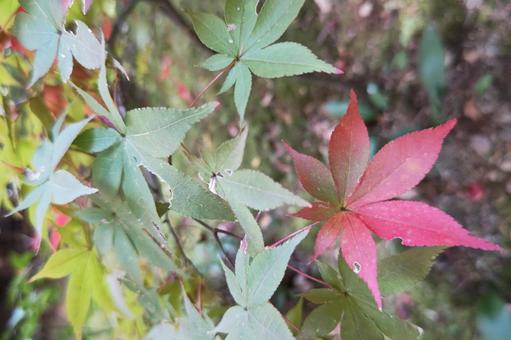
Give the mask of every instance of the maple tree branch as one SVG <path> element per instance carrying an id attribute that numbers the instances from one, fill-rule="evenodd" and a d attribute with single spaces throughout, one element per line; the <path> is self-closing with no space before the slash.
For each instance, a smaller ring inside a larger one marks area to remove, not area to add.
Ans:
<path id="1" fill-rule="evenodd" d="M 228 254 L 223 245 L 219 237 L 219 234 L 222 233 L 226 235 L 228 235 L 239 240 L 243 239 L 239 236 L 231 232 L 221 229 L 212 227 L 203 221 L 199 219 L 194 218 L 194 222 L 195 221 L 200 225 L 209 231 L 212 232 L 216 242 L 222 252 L 224 258 L 228 261 L 232 268 L 234 268 L 234 264 L 228 255 Z"/>
<path id="2" fill-rule="evenodd" d="M 190 107 L 193 107 L 202 96 L 224 75 L 229 71 L 230 71 L 235 64 L 237 60 L 233 60 L 231 63 L 220 72 L 204 87 L 194 99 L 190 105 Z"/>
<path id="3" fill-rule="evenodd" d="M 185 252 L 178 235 L 169 221 L 166 221 L 167 225 L 168 223 L 168 228 L 172 236 L 181 255 L 184 259 L 185 263 L 193 269 L 199 276 L 199 277 L 202 275 L 198 269 L 194 264 L 188 257 Z"/>
<path id="4" fill-rule="evenodd" d="M 205 52 L 207 52 L 209 55 L 213 53 L 200 41 L 195 33 L 193 28 L 191 24 L 187 21 L 172 2 L 171 0 L 146 0 L 147 2 L 156 4 L 159 8 L 163 15 L 167 17 L 179 27 L 189 37 L 192 42 Z"/>
<path id="5" fill-rule="evenodd" d="M 332 288 L 333 287 L 326 282 L 322 280 L 305 273 L 293 266 L 289 264 L 288 263 L 287 268 L 288 268 L 300 275 L 310 280 L 318 283 L 328 288 Z"/>
<path id="6" fill-rule="evenodd" d="M 217 228 L 213 228 L 203 221 L 199 219 L 196 219 L 194 218 L 195 221 L 210 231 L 214 233 L 219 233 L 224 234 L 230 236 L 239 240 L 241 240 L 244 238 L 234 233 L 223 229 Z"/>
<path id="7" fill-rule="evenodd" d="M 190 259 L 185 255 L 183 248 L 177 235 L 169 223 L 169 228 L 170 232 L 174 239 L 179 252 L 180 252 L 184 259 L 186 265 L 191 267 L 196 274 L 201 275 L 201 274 Z M 164 243 L 157 240 L 148 230 L 144 228 L 143 230 L 152 241 L 158 245 L 158 246 L 168 258 L 173 262 L 175 258 Z"/>
<path id="8" fill-rule="evenodd" d="M 122 27 L 126 21 L 127 19 L 136 7 L 136 5 L 141 1 L 139 0 L 130 0 L 123 10 L 117 17 L 112 29 L 108 43 L 111 47 L 112 45 L 111 52 L 113 54 L 115 54 L 113 47 L 114 44 L 120 32 Z"/>

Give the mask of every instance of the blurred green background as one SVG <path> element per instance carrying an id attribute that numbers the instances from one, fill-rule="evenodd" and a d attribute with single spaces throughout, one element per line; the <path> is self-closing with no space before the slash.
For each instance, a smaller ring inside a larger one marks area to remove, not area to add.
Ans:
<path id="1" fill-rule="evenodd" d="M 250 130 L 244 166 L 259 169 L 303 196 L 282 143 L 283 139 L 298 150 L 324 159 L 330 132 L 346 109 L 349 89 L 355 89 L 359 95 L 362 114 L 369 128 L 374 150 L 399 135 L 457 117 L 460 123 L 447 140 L 437 165 L 419 186 L 405 195 L 409 199 L 425 201 L 446 211 L 472 232 L 501 245 L 505 249 L 500 255 L 453 247 L 440 256 L 427 280 L 412 291 L 385 301 L 386 308 L 402 318 L 410 320 L 424 329 L 424 339 L 511 339 L 511 266 L 509 237 L 511 229 L 511 86 L 511 5 L 510 1 L 456 0 L 411 1 L 308 0 L 297 19 L 282 39 L 301 42 L 323 59 L 345 71 L 343 76 L 316 74 L 273 80 L 256 79 L 246 115 Z M 211 54 L 195 37 L 186 11 L 202 10 L 222 15 L 223 0 L 96 0 L 85 18 L 74 5 L 70 19 L 78 18 L 103 31 L 108 39 L 108 48 L 127 70 L 131 80 L 114 79 L 117 98 L 127 109 L 146 105 L 185 107 L 215 75 L 196 66 Z M 61 304 L 60 282 L 26 284 L 26 277 L 38 267 L 49 251 L 42 251 L 35 259 L 22 235 L 31 232 L 26 221 L 0 219 L 0 276 L 1 296 L 0 329 L 4 329 L 3 339 L 10 339 L 15 329 L 18 338 L 56 339 L 71 336 Z M 237 133 L 237 116 L 231 93 L 217 96 L 220 83 L 209 90 L 204 98 L 221 101 L 222 108 L 189 133 L 186 144 L 198 155 Z M 200 238 L 200 230 L 187 228 L 187 220 L 180 222 L 191 258 L 214 275 L 220 272 L 211 240 Z M 288 218 L 284 209 L 261 215 L 261 221 L 267 240 L 276 239 L 303 225 L 304 221 Z M 303 279 L 289 272 L 273 301 L 282 310 L 288 310 L 296 300 L 296 293 L 310 287 Z M 311 245 L 304 245 L 295 257 L 304 260 L 310 253 Z M 379 244 L 379 253 L 384 254 L 398 244 L 388 242 Z M 177 155 L 176 162 L 186 169 L 185 159 Z M 85 338 L 96 338 L 94 334 L 85 334 Z"/>

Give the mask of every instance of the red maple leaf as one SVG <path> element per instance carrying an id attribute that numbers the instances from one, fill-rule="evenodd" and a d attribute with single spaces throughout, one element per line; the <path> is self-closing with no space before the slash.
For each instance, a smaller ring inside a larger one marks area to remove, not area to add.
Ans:
<path id="1" fill-rule="evenodd" d="M 454 118 L 439 126 L 407 134 L 392 141 L 386 145 L 370 160 L 370 144 L 367 129 L 359 113 L 356 94 L 352 91 L 350 95 L 350 103 L 346 114 L 333 131 L 329 145 L 329 167 L 312 157 L 298 152 L 286 145 L 292 157 L 299 179 L 305 190 L 318 200 L 308 207 L 301 210 L 293 215 L 310 220 L 324 222 L 317 236 L 313 258 L 316 258 L 340 238 L 340 246 L 342 255 L 351 268 L 365 281 L 371 290 L 377 304 L 381 309 L 381 299 L 377 279 L 377 255 L 372 233 L 386 240 L 399 238 L 404 246 L 463 246 L 496 251 L 501 250 L 499 246 L 473 236 L 449 215 L 424 203 L 413 201 L 389 200 L 408 191 L 421 181 L 436 161 L 444 139 L 457 122 Z"/>

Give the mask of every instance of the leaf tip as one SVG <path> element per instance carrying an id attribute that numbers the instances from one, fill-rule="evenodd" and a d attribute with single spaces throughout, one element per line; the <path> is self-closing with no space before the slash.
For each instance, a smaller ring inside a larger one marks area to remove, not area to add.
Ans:
<path id="1" fill-rule="evenodd" d="M 298 153 L 295 149 L 285 142 L 283 142 L 284 147 L 289 154 L 292 158 L 294 161 L 295 159 L 295 158 L 298 154 Z"/>
<path id="2" fill-rule="evenodd" d="M 358 103 L 358 101 L 356 91 L 354 89 L 350 89 L 349 98 L 350 96 L 350 103 L 351 101 L 356 104 Z"/>
<path id="3" fill-rule="evenodd" d="M 215 110 L 222 105 L 221 104 L 219 101 L 215 101 L 211 102 L 211 103 L 213 107 L 213 110 Z"/>

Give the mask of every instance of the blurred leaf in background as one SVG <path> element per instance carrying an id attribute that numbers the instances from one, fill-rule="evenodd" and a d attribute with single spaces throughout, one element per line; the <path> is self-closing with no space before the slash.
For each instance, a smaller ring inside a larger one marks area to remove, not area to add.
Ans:
<path id="1" fill-rule="evenodd" d="M 478 329 L 483 340 L 507 340 L 511 335 L 511 306 L 503 300 L 494 292 L 483 297 L 479 303 L 479 312 L 477 318 L 477 323 Z"/>
<path id="2" fill-rule="evenodd" d="M 435 122 L 441 122 L 442 106 L 443 91 L 446 85 L 444 61 L 444 49 L 439 31 L 433 23 L 430 23 L 423 32 L 419 49 L 419 72 L 421 80 L 428 94 L 432 112 L 432 116 Z"/>

